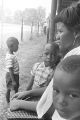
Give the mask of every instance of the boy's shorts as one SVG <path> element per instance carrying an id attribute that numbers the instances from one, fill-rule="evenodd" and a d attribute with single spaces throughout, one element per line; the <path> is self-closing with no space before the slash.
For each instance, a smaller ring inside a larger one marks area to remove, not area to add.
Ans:
<path id="1" fill-rule="evenodd" d="M 6 74 L 6 83 L 7 89 L 12 89 L 16 91 L 18 90 L 19 86 L 19 74 L 14 74 L 14 79 L 16 84 L 14 88 L 12 85 L 12 81 L 10 75 L 10 73 L 8 71 Z"/>

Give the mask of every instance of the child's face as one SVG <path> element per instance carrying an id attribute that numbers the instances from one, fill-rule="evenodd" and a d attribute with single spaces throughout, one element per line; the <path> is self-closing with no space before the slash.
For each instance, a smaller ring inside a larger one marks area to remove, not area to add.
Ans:
<path id="1" fill-rule="evenodd" d="M 56 110 L 57 110 L 61 117 L 65 118 L 66 119 L 72 119 L 76 120 L 74 119 L 79 118 L 80 120 L 80 75 L 76 75 L 75 73 L 71 74 L 73 73 L 68 73 L 62 70 L 58 69 L 57 68 L 54 74 L 54 78 L 53 89 L 53 103 Z"/>
<path id="2" fill-rule="evenodd" d="M 12 48 L 13 52 L 17 52 L 19 44 L 17 41 L 15 44 L 13 44 Z"/>
<path id="3" fill-rule="evenodd" d="M 46 66 L 50 66 L 52 61 L 53 63 L 55 59 L 53 51 L 54 52 L 53 50 L 52 52 L 51 46 L 47 46 L 44 51 L 43 58 Z"/>

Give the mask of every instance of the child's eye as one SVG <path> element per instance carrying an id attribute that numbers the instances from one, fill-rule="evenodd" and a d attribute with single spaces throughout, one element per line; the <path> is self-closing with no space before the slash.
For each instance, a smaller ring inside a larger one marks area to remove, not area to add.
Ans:
<path id="1" fill-rule="evenodd" d="M 72 98 L 79 98 L 79 96 L 75 94 L 69 94 L 69 97 Z"/>
<path id="2" fill-rule="evenodd" d="M 54 88 L 53 89 L 53 93 L 58 94 L 59 92 L 60 91 Z"/>

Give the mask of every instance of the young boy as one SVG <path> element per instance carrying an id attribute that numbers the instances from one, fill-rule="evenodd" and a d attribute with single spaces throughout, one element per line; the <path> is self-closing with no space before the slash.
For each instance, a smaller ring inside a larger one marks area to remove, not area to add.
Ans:
<path id="1" fill-rule="evenodd" d="M 52 44 L 49 43 L 45 45 L 43 56 L 43 62 L 37 63 L 35 63 L 31 72 L 32 77 L 30 82 L 29 83 L 28 88 L 27 86 L 27 90 L 30 90 L 32 88 L 33 89 L 41 87 L 43 87 L 47 86 L 52 78 L 54 70 L 56 66 L 59 62 L 60 60 L 59 51 L 59 47 L 56 43 L 52 43 Z"/>
<path id="2" fill-rule="evenodd" d="M 54 107 L 62 118 L 70 120 L 80 120 L 80 55 L 73 55 L 71 56 L 66 58 L 60 62 L 56 69 L 54 73 L 53 91 L 53 103 Z M 54 119 L 54 114 L 53 117 Z"/>
<path id="3" fill-rule="evenodd" d="M 7 88 L 6 97 L 8 104 L 10 100 L 10 94 L 13 89 L 13 92 L 16 92 L 14 93 L 18 92 L 19 84 L 19 65 L 16 57 L 14 53 L 17 52 L 19 43 L 17 39 L 18 38 L 12 37 L 10 37 L 8 38 L 6 44 L 7 42 L 8 51 L 6 55 L 5 61 L 6 63 L 6 72 L 7 70 L 6 75 L 6 82 Z"/>

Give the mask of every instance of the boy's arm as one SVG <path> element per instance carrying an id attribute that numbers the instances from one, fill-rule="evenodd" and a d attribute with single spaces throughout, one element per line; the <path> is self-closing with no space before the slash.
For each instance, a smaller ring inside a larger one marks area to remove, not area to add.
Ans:
<path id="1" fill-rule="evenodd" d="M 31 90 L 31 89 L 33 85 L 34 80 L 34 76 L 32 76 L 30 81 L 28 85 L 26 90 Z"/>
<path id="2" fill-rule="evenodd" d="M 12 68 L 9 68 L 10 76 L 12 81 L 12 85 L 15 86 L 16 84 L 14 79 L 13 70 Z"/>
<path id="3" fill-rule="evenodd" d="M 27 91 L 19 92 L 21 93 L 16 93 L 12 98 L 12 100 L 16 98 L 17 99 L 24 99 L 26 97 L 27 98 L 28 97 L 32 97 L 30 96 L 37 97 L 35 96 L 40 97 L 41 97 L 46 88 L 47 87 L 44 87 L 40 88 Z"/>

